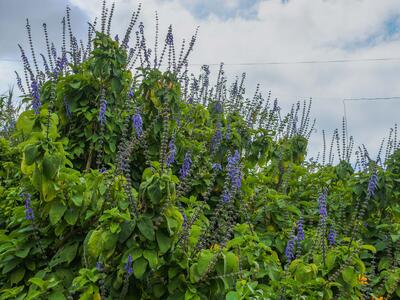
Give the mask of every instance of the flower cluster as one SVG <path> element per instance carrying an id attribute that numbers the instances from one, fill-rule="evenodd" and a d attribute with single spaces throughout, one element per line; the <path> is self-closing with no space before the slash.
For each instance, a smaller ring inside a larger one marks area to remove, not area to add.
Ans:
<path id="1" fill-rule="evenodd" d="M 223 203 L 227 203 L 229 202 L 231 197 L 229 192 L 226 190 L 222 193 L 221 200 Z"/>
<path id="2" fill-rule="evenodd" d="M 56 79 L 57 79 L 60 73 L 68 63 L 68 61 L 66 56 L 65 54 L 61 56 L 63 57 L 58 57 L 56 60 L 56 65 L 53 71 L 53 74 Z"/>
<path id="3" fill-rule="evenodd" d="M 134 128 L 138 138 L 140 138 L 143 132 L 143 123 L 142 118 L 139 112 L 135 113 L 132 118 Z"/>
<path id="4" fill-rule="evenodd" d="M 174 42 L 173 38 L 172 27 L 171 25 L 168 30 L 167 37 L 166 35 L 165 43 L 170 46 L 172 46 Z"/>
<path id="5" fill-rule="evenodd" d="M 31 89 L 32 103 L 32 107 L 36 115 L 40 114 L 39 113 L 39 110 L 41 106 L 40 96 L 39 87 L 38 83 L 36 79 L 33 79 L 31 83 Z"/>
<path id="6" fill-rule="evenodd" d="M 127 262 L 124 267 L 126 272 L 128 276 L 132 274 L 133 270 L 132 264 L 133 262 L 132 256 L 130 255 L 129 254 Z"/>
<path id="7" fill-rule="evenodd" d="M 327 216 L 327 202 L 326 204 L 327 198 L 327 191 L 325 188 L 322 193 L 321 192 L 318 198 L 318 203 L 319 213 L 322 219 L 325 219 Z"/>
<path id="8" fill-rule="evenodd" d="M 295 246 L 297 239 L 298 238 L 294 235 L 294 231 L 293 229 L 290 238 L 287 243 L 285 250 L 285 255 L 288 263 L 290 263 L 295 257 Z"/>
<path id="9" fill-rule="evenodd" d="M 220 163 L 213 163 L 212 167 L 214 171 L 222 171 L 222 167 Z"/>
<path id="10" fill-rule="evenodd" d="M 373 197 L 375 194 L 376 189 L 378 184 L 378 177 L 376 173 L 373 173 L 370 178 L 369 181 L 367 190 L 367 194 L 369 198 Z"/>
<path id="11" fill-rule="evenodd" d="M 331 225 L 328 235 L 328 239 L 327 237 L 330 246 L 334 246 L 336 243 L 336 232 L 333 227 L 332 225 Z"/>
<path id="12" fill-rule="evenodd" d="M 166 163 L 167 167 L 169 167 L 173 164 L 175 160 L 175 156 L 177 151 L 177 148 L 174 142 L 174 139 L 171 139 L 168 145 L 168 147 L 169 151 L 166 159 Z"/>
<path id="13" fill-rule="evenodd" d="M 179 172 L 181 179 L 182 179 L 186 178 L 189 174 L 192 162 L 190 153 L 186 153 L 184 159 L 182 166 Z"/>
<path id="14" fill-rule="evenodd" d="M 241 180 L 242 178 L 240 164 L 240 155 L 238 150 L 235 150 L 235 151 L 234 155 L 229 155 L 227 159 L 228 160 L 227 167 L 226 167 L 231 183 L 232 186 L 237 188 L 239 191 L 241 187 Z"/>
<path id="15" fill-rule="evenodd" d="M 211 144 L 211 150 L 212 152 L 216 151 L 221 143 L 222 139 L 221 121 L 219 119 L 216 124 L 216 132 L 214 136 L 212 137 Z"/>
<path id="16" fill-rule="evenodd" d="M 21 193 L 20 196 L 24 198 L 25 202 L 24 206 L 25 208 L 25 214 L 26 220 L 30 220 L 33 221 L 34 219 L 34 213 L 31 204 L 31 195 L 28 193 Z"/>
<path id="17" fill-rule="evenodd" d="M 71 116 L 71 107 L 69 103 L 66 98 L 66 96 L 64 96 L 64 105 L 67 117 L 70 118 Z"/>
<path id="18" fill-rule="evenodd" d="M 231 127 L 230 123 L 228 123 L 226 129 L 226 139 L 228 142 L 231 138 L 232 133 L 231 131 Z"/>
<path id="19" fill-rule="evenodd" d="M 300 218 L 297 223 L 297 240 L 300 241 L 304 240 L 305 239 L 305 235 L 303 227 L 303 218 Z"/>
<path id="20" fill-rule="evenodd" d="M 100 104 L 99 117 L 100 125 L 103 126 L 105 125 L 106 121 L 106 116 L 107 102 L 104 96 L 102 96 L 100 100 Z"/>
<path id="21" fill-rule="evenodd" d="M 97 263 L 96 261 L 96 267 L 97 271 L 102 272 L 103 271 L 103 267 L 102 263 L 98 261 Z"/>

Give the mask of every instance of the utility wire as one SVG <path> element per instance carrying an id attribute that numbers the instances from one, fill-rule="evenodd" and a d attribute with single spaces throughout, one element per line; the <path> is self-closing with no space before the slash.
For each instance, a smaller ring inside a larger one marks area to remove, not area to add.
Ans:
<path id="1" fill-rule="evenodd" d="M 232 63 L 223 63 L 224 66 L 245 66 L 268 65 L 284 65 L 307 64 L 318 64 L 341 63 L 364 62 L 387 62 L 400 61 L 400 57 L 395 57 L 389 58 L 376 58 L 354 59 L 345 59 L 323 60 L 317 60 L 295 61 L 287 61 L 265 62 L 254 62 Z M 188 65 L 196 66 L 200 66 L 205 64 L 192 63 Z M 207 65 L 212 66 L 219 66 L 220 64 L 215 63 L 207 64 Z"/>
<path id="2" fill-rule="evenodd" d="M 352 98 L 342 99 L 344 117 L 346 121 L 346 132 L 348 129 L 347 116 L 347 112 L 346 101 L 371 101 L 390 100 L 400 100 L 400 96 L 393 96 L 391 97 L 370 97 Z"/>
<path id="3" fill-rule="evenodd" d="M 400 61 L 400 57 L 388 57 L 384 58 L 372 58 L 350 59 L 344 59 L 322 60 L 316 60 L 294 61 L 286 61 L 254 62 L 230 63 L 223 63 L 224 66 L 246 66 L 269 65 L 285 65 L 308 64 L 319 64 L 342 63 L 365 62 L 389 62 Z M 222 63 L 213 63 L 207 64 L 193 63 L 187 65 L 192 66 L 200 66 L 204 65 L 213 66 L 218 66 Z M 0 58 L 0 61 L 20 61 L 20 59 L 6 58 Z"/>

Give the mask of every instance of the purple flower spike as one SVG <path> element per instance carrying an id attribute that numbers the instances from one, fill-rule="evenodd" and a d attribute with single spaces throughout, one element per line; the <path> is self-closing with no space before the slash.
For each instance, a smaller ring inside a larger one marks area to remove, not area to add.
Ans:
<path id="1" fill-rule="evenodd" d="M 126 271 L 128 276 L 132 274 L 133 270 L 132 264 L 133 262 L 132 256 L 130 254 L 128 257 L 128 260 L 126 264 L 125 265 L 125 271 Z"/>
<path id="2" fill-rule="evenodd" d="M 228 142 L 231 138 L 231 128 L 230 123 L 227 124 L 226 133 L 226 139 Z"/>
<path id="3" fill-rule="evenodd" d="M 169 150 L 169 151 L 168 155 L 166 159 L 166 163 L 167 167 L 169 167 L 174 163 L 175 159 L 175 157 L 177 149 L 173 139 L 171 139 L 168 146 Z"/>
<path id="4" fill-rule="evenodd" d="M 34 219 L 34 213 L 31 204 L 31 195 L 28 193 L 21 193 L 20 196 L 23 197 L 24 197 L 25 203 L 24 208 L 25 206 L 25 212 L 26 220 L 30 220 L 33 221 Z"/>
<path id="5" fill-rule="evenodd" d="M 241 181 L 242 177 L 240 165 L 240 155 L 237 149 L 232 157 L 230 154 L 227 159 L 228 161 L 226 169 L 227 169 L 228 175 L 230 177 L 231 185 L 239 189 L 241 188 Z"/>
<path id="6" fill-rule="evenodd" d="M 217 163 L 213 163 L 212 167 L 214 171 L 218 172 L 216 171 L 222 171 L 222 167 L 221 164 Z"/>
<path id="7" fill-rule="evenodd" d="M 188 220 L 186 214 L 183 212 L 181 213 L 183 217 L 183 222 L 182 227 L 185 228 L 187 227 L 187 222 Z"/>
<path id="8" fill-rule="evenodd" d="M 320 217 L 321 216 L 324 220 L 327 216 L 327 208 L 326 204 L 327 196 L 327 191 L 325 188 L 324 190 L 320 195 L 318 199 L 318 205 Z"/>
<path id="9" fill-rule="evenodd" d="M 328 234 L 328 241 L 330 246 L 334 246 L 336 242 L 336 233 L 332 225 L 331 224 L 330 230 Z"/>
<path id="10" fill-rule="evenodd" d="M 32 79 L 31 86 L 32 105 L 34 111 L 37 116 L 39 114 L 39 110 L 41 106 L 40 95 L 38 82 L 34 79 Z"/>
<path id="11" fill-rule="evenodd" d="M 138 138 L 142 135 L 143 131 L 143 122 L 140 113 L 135 113 L 137 114 L 133 115 L 132 119 L 135 130 L 136 133 Z"/>
<path id="12" fill-rule="evenodd" d="M 133 98 L 134 94 L 134 86 L 135 88 L 134 84 L 132 84 L 129 90 L 128 95 L 128 96 L 130 99 Z"/>
<path id="13" fill-rule="evenodd" d="M 298 222 L 297 223 L 297 240 L 300 241 L 304 240 L 305 239 L 305 235 L 303 227 L 303 218 L 300 218 Z"/>
<path id="14" fill-rule="evenodd" d="M 100 121 L 101 126 L 104 126 L 106 122 L 106 118 L 107 102 L 105 98 L 103 96 L 100 101 L 99 122 Z"/>
<path id="15" fill-rule="evenodd" d="M 100 273 L 103 269 L 103 266 L 101 262 L 98 261 L 96 264 L 96 268 Z"/>
<path id="16" fill-rule="evenodd" d="M 376 189 L 378 184 L 378 177 L 376 173 L 373 173 L 370 178 L 369 181 L 368 185 L 367 194 L 369 198 L 373 197 L 375 194 Z"/>
<path id="17" fill-rule="evenodd" d="M 228 203 L 230 200 L 230 195 L 228 191 L 224 191 L 222 195 L 221 201 L 224 203 Z"/>
<path id="18" fill-rule="evenodd" d="M 186 178 L 189 174 L 189 173 L 191 166 L 192 162 L 191 157 L 189 153 L 186 153 L 184 159 L 182 166 L 179 172 L 180 175 L 182 180 L 183 179 Z"/>
<path id="19" fill-rule="evenodd" d="M 295 237 L 293 230 L 290 237 L 290 238 L 287 243 L 287 245 L 285 249 L 285 255 L 288 263 L 290 263 L 295 257 L 295 252 L 296 236 Z"/>

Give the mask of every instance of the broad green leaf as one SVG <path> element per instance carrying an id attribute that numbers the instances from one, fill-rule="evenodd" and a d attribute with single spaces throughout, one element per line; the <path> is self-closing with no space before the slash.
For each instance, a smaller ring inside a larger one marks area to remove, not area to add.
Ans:
<path id="1" fill-rule="evenodd" d="M 134 275 L 137 279 L 141 279 L 146 270 L 148 262 L 147 261 L 147 260 L 142 257 L 140 257 L 140 258 L 134 261 L 132 266 Z"/>
<path id="2" fill-rule="evenodd" d="M 51 224 L 54 225 L 58 223 L 64 214 L 67 209 L 67 207 L 59 201 L 56 201 L 51 204 L 51 205 L 49 213 L 49 216 Z"/>
<path id="3" fill-rule="evenodd" d="M 207 271 L 211 263 L 214 256 L 214 255 L 212 252 L 208 251 L 202 251 L 200 255 L 198 260 L 197 265 L 198 274 L 201 276 L 203 276 Z"/>
<path id="4" fill-rule="evenodd" d="M 39 152 L 39 146 L 37 145 L 29 145 L 25 148 L 24 153 L 25 161 L 27 165 L 29 165 L 33 164 L 38 157 L 40 153 Z"/>
<path id="5" fill-rule="evenodd" d="M 61 164 L 61 162 L 60 158 L 55 155 L 47 154 L 46 154 L 43 159 L 42 165 L 43 171 L 43 175 L 46 176 L 47 179 L 53 179 L 56 175 Z"/>
<path id="6" fill-rule="evenodd" d="M 234 272 L 237 272 L 239 268 L 239 260 L 237 256 L 233 253 L 231 252 L 227 252 L 223 254 L 224 258 L 224 273 L 226 274 Z"/>
<path id="7" fill-rule="evenodd" d="M 357 276 L 354 271 L 354 268 L 350 266 L 348 267 L 346 267 L 342 272 L 342 276 L 344 281 L 352 286 L 355 286 L 357 283 Z"/>
<path id="8" fill-rule="evenodd" d="M 23 258 L 27 257 L 28 254 L 31 248 L 31 246 L 28 246 L 26 243 L 23 248 L 15 252 L 15 255 L 18 257 Z"/>
<path id="9" fill-rule="evenodd" d="M 143 253 L 144 258 L 146 258 L 149 263 L 150 268 L 154 269 L 155 268 L 157 267 L 158 263 L 158 259 L 157 252 L 154 250 L 144 250 Z"/>
<path id="10" fill-rule="evenodd" d="M 25 268 L 21 267 L 13 271 L 10 275 L 10 283 L 12 284 L 16 284 L 20 282 L 23 278 L 25 274 Z"/>
<path id="11" fill-rule="evenodd" d="M 69 264 L 75 259 L 79 243 L 74 243 L 72 244 L 66 245 L 58 251 L 49 263 L 50 267 L 53 267 L 62 263 L 66 263 Z"/>
<path id="12" fill-rule="evenodd" d="M 146 239 L 153 241 L 154 239 L 154 235 L 155 235 L 152 221 L 150 218 L 146 217 L 142 217 L 137 224 L 140 231 Z"/>
<path id="13" fill-rule="evenodd" d="M 240 299 L 237 293 L 238 292 L 232 291 L 230 291 L 226 296 L 226 300 L 238 300 Z"/>
<path id="14" fill-rule="evenodd" d="M 62 292 L 60 291 L 55 291 L 51 293 L 50 293 L 48 297 L 49 300 L 66 300 L 66 299 Z"/>
<path id="15" fill-rule="evenodd" d="M 159 229 L 156 233 L 156 237 L 159 248 L 161 254 L 165 253 L 170 249 L 171 245 L 171 238 L 169 237 L 160 230 Z"/>
<path id="16" fill-rule="evenodd" d="M 100 230 L 93 230 L 90 234 L 87 244 L 87 254 L 95 258 L 97 258 L 100 254 L 102 251 L 102 231 Z"/>
<path id="17" fill-rule="evenodd" d="M 75 225 L 77 221 L 79 216 L 79 212 L 76 210 L 72 208 L 71 208 L 67 210 L 64 215 L 64 218 L 69 225 Z"/>
<path id="18" fill-rule="evenodd" d="M 374 246 L 370 245 L 363 245 L 362 244 L 361 249 L 365 249 L 370 251 L 374 253 L 376 253 L 376 248 Z"/>

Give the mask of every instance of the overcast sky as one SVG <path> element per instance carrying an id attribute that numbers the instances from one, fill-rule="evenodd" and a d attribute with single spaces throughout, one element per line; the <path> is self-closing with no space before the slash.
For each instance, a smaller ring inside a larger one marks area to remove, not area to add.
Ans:
<path id="1" fill-rule="evenodd" d="M 150 36 L 154 30 L 154 12 L 159 12 L 161 32 L 165 33 L 169 24 L 173 25 L 176 39 L 190 38 L 196 27 L 200 26 L 198 41 L 190 61 L 194 64 L 205 64 L 226 63 L 226 72 L 232 80 L 243 72 L 247 72 L 247 90 L 250 96 L 259 82 L 265 95 L 271 89 L 273 97 L 277 97 L 284 108 L 299 100 L 313 98 L 313 116 L 317 118 L 317 126 L 311 143 L 312 153 L 316 153 L 321 145 L 321 130 L 325 129 L 330 136 L 335 127 L 340 127 L 343 114 L 343 98 L 400 97 L 400 60 L 367 62 L 288 64 L 258 64 L 265 62 L 285 62 L 400 58 L 400 0 L 192 0 L 141 0 L 143 8 L 141 18 Z M 83 35 L 87 27 L 86 22 L 100 14 L 101 0 L 14 0 L 10 1 L 0 0 L 0 91 L 4 91 L 15 81 L 13 71 L 21 69 L 17 44 L 27 45 L 25 30 L 25 19 L 29 18 L 32 25 L 35 44 L 38 48 L 43 47 L 42 22 L 48 23 L 50 39 L 60 41 L 61 26 L 60 22 L 67 3 L 72 7 L 73 29 Z M 400 119 L 400 100 L 382 100 L 378 101 L 346 101 L 349 133 L 354 135 L 356 144 L 365 143 L 372 153 L 376 151 L 379 142 Z M 138 0 L 117 0 L 115 17 L 113 23 L 114 33 L 123 33 L 130 18 L 130 10 L 137 8 Z M 217 71 L 217 66 L 212 66 L 210 70 Z M 248 66 L 242 63 L 256 63 Z"/>

